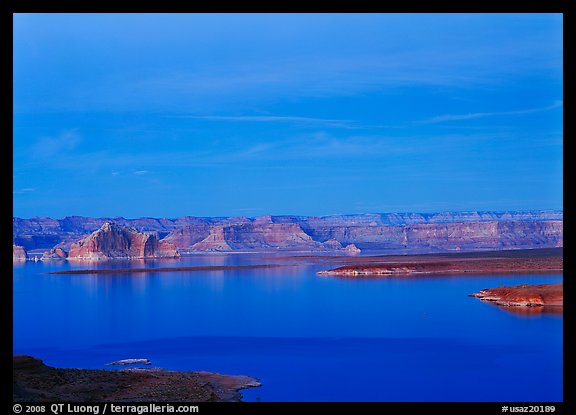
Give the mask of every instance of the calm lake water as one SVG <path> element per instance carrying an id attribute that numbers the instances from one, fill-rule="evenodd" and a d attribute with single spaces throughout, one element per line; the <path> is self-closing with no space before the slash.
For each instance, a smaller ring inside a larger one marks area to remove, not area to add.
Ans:
<path id="1" fill-rule="evenodd" d="M 264 386 L 242 391 L 245 401 L 562 401 L 562 316 L 551 314 L 528 315 L 509 312 L 467 295 L 481 289 L 503 285 L 562 282 L 562 274 L 501 275 L 347 279 L 316 276 L 317 271 L 336 267 L 332 265 L 281 260 L 272 255 L 239 254 L 187 256 L 177 260 L 139 261 L 73 265 L 62 261 L 14 264 L 14 353 L 33 355 L 56 367 L 111 368 L 104 363 L 127 358 L 151 358 L 153 366 L 172 370 L 209 371 L 258 377 Z M 153 272 L 154 267 L 185 265 L 248 265 L 277 262 L 286 266 L 276 268 L 198 272 Z M 151 267 L 150 273 L 84 275 L 50 275 L 45 272 L 67 269 Z"/>

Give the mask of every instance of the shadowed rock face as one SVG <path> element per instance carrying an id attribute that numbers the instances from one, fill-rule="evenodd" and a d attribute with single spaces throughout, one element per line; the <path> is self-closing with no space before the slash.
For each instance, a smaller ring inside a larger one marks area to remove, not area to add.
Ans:
<path id="1" fill-rule="evenodd" d="M 13 262 L 27 261 L 28 257 L 26 250 L 21 246 L 13 245 Z"/>
<path id="2" fill-rule="evenodd" d="M 171 233 L 165 240 L 174 242 L 177 246 L 195 251 L 223 251 L 246 250 L 305 250 L 342 250 L 342 245 L 334 239 L 322 243 L 315 241 L 301 229 L 299 225 L 291 223 L 271 223 L 264 217 L 255 219 L 254 223 L 238 223 L 225 226 L 191 227 Z"/>
<path id="3" fill-rule="evenodd" d="M 205 238 L 198 242 L 193 244 L 191 247 L 192 250 L 203 251 L 232 251 L 232 249 L 226 241 L 225 237 L 224 228 L 220 226 L 214 226 L 209 228 L 208 234 Z"/>
<path id="4" fill-rule="evenodd" d="M 168 235 L 163 240 L 171 243 L 178 248 L 189 248 L 202 241 L 211 234 L 211 225 L 201 223 L 193 226 L 189 225 L 173 231 Z"/>
<path id="5" fill-rule="evenodd" d="M 234 217 L 197 218 L 188 216 L 175 219 L 140 218 L 134 219 L 114 218 L 113 223 L 126 227 L 131 227 L 140 232 L 151 232 L 180 249 L 196 251 L 275 250 L 338 250 L 351 243 L 361 250 L 379 249 L 431 252 L 547 248 L 563 246 L 563 213 L 559 211 L 507 212 L 444 212 L 431 214 L 407 213 L 340 215 L 321 217 L 290 216 Z M 59 220 L 49 218 L 13 219 L 13 242 L 27 249 L 51 248 L 57 245 L 67 250 L 70 244 L 112 220 L 100 218 L 67 217 Z"/>
<path id="6" fill-rule="evenodd" d="M 168 242 L 164 241 L 159 241 L 154 233 L 147 232 L 141 233 L 132 228 L 123 227 L 107 221 L 101 228 L 76 243 L 72 244 L 68 255 L 68 259 L 88 260 L 98 260 L 112 258 L 150 258 L 177 257 L 179 254 L 175 246 Z"/>
<path id="7" fill-rule="evenodd" d="M 14 355 L 13 360 L 13 400 L 19 402 L 53 402 L 57 401 L 84 402 L 209 402 L 213 401 L 228 402 L 241 400 L 240 390 L 251 387 L 257 387 L 261 384 L 254 378 L 238 375 L 225 375 L 208 372 L 178 372 L 159 369 L 133 369 L 123 370 L 63 369 L 47 366 L 40 359 L 23 355 Z"/>
<path id="8" fill-rule="evenodd" d="M 257 249 L 263 247 L 267 247 L 289 249 L 313 249 L 319 244 L 303 231 L 298 224 L 291 224 L 256 223 L 234 226 L 225 227 L 225 236 L 230 245 L 234 248 L 239 249 Z"/>

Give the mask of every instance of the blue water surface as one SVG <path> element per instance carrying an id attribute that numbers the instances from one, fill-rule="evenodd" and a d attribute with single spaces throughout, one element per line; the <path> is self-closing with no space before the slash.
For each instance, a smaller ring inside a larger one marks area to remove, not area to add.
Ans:
<path id="1" fill-rule="evenodd" d="M 562 401 L 562 316 L 557 314 L 527 314 L 510 312 L 467 295 L 484 288 L 527 283 L 562 283 L 562 274 L 551 274 L 362 278 L 358 279 L 316 276 L 317 271 L 335 267 L 313 261 L 289 260 L 272 255 L 248 254 L 189 255 L 177 260 L 136 261 L 112 261 L 94 264 L 71 264 L 67 262 L 29 262 L 14 265 L 14 353 L 35 355 L 50 365 L 60 367 L 111 368 L 104 363 L 127 358 L 151 358 L 153 366 L 173 370 L 207 371 L 247 375 L 259 378 L 263 386 L 243 391 L 244 401 Z M 284 264 L 277 268 L 190 272 L 154 272 L 155 267 L 183 265 L 248 265 L 265 263 Z M 104 268 L 151 267 L 150 272 L 82 275 L 53 275 L 46 272 L 77 268 Z"/>

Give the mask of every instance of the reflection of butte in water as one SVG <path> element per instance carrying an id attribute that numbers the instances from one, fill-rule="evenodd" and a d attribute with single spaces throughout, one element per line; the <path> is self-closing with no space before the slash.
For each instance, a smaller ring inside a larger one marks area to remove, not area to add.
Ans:
<path id="1" fill-rule="evenodd" d="M 276 268 L 290 265 L 264 264 L 258 264 L 254 265 L 221 266 L 189 266 L 167 267 L 162 267 L 154 268 L 150 267 L 146 268 L 130 268 L 90 269 L 68 270 L 47 272 L 47 274 L 104 274 L 127 273 L 142 273 L 165 272 L 175 272 L 180 271 L 184 272 L 197 271 L 213 271 L 236 270 L 246 270 L 260 268 Z"/>

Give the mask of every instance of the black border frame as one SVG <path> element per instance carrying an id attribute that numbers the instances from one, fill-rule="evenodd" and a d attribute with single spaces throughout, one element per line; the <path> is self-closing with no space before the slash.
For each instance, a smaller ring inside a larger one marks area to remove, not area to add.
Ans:
<path id="1" fill-rule="evenodd" d="M 0 0 L 0 63 L 6 70 L 1 72 L 3 120 L 0 124 L 5 131 L 4 142 L 9 141 L 9 147 L 13 152 L 13 111 L 13 64 L 13 13 L 219 13 L 308 13 L 323 12 L 346 13 L 562 13 L 564 22 L 564 52 L 564 75 L 564 112 L 569 112 L 572 105 L 571 97 L 566 92 L 575 90 L 573 57 L 576 51 L 576 36 L 573 31 L 574 7 L 576 3 L 568 0 L 504 0 L 497 2 L 473 0 L 460 1 L 456 4 L 449 2 L 435 2 L 423 0 L 410 0 L 385 4 L 333 4 L 333 10 L 309 4 L 305 6 L 278 4 L 257 5 L 253 4 L 239 4 L 229 5 L 168 0 L 153 3 L 140 1 L 136 7 L 133 2 L 117 2 L 88 0 L 71 2 L 59 0 Z M 380 403 L 322 402 L 285 403 L 281 402 L 261 403 L 191 403 L 199 407 L 201 413 L 268 414 L 283 410 L 294 411 L 305 410 L 340 413 L 397 413 L 484 414 L 502 414 L 502 405 L 526 407 L 531 403 L 515 402 L 384 402 Z M 564 402 L 534 402 L 533 405 L 556 405 L 555 414 L 576 414 L 574 389 L 568 389 L 574 382 L 574 337 L 564 335 Z M 3 326 L 3 344 L 2 362 L 6 362 L 5 368 L 10 367 L 13 353 L 12 340 L 13 327 L 12 314 L 12 297 L 7 294 L 13 290 L 12 280 L 5 274 L 2 280 L 4 300 L 0 301 Z M 575 325 L 571 315 L 574 309 L 571 299 L 575 283 L 571 274 L 572 262 L 570 254 L 565 262 L 568 277 L 565 283 L 565 294 L 568 299 L 564 309 L 564 332 Z M 570 194 L 576 187 L 571 172 L 570 155 L 563 151 L 564 193 Z M 573 119 L 564 116 L 564 136 L 573 137 Z M 567 209 L 565 197 L 564 202 L 564 226 L 569 230 L 575 221 Z M 4 222 L 6 226 L 2 234 L 10 235 L 7 214 Z M 565 238 L 565 248 L 571 253 L 571 238 Z M 12 171 L 12 157 L 2 165 Z M 51 403 L 44 403 L 45 413 L 49 413 Z M 2 251 L 6 256 L 9 249 L 6 235 L 6 245 Z M 89 403 L 98 406 L 101 414 L 104 403 Z M 12 398 L 6 396 L 5 402 L 11 402 Z M 14 409 L 9 403 L 8 411 Z M 509 374 L 513 383 L 514 374 Z"/>

